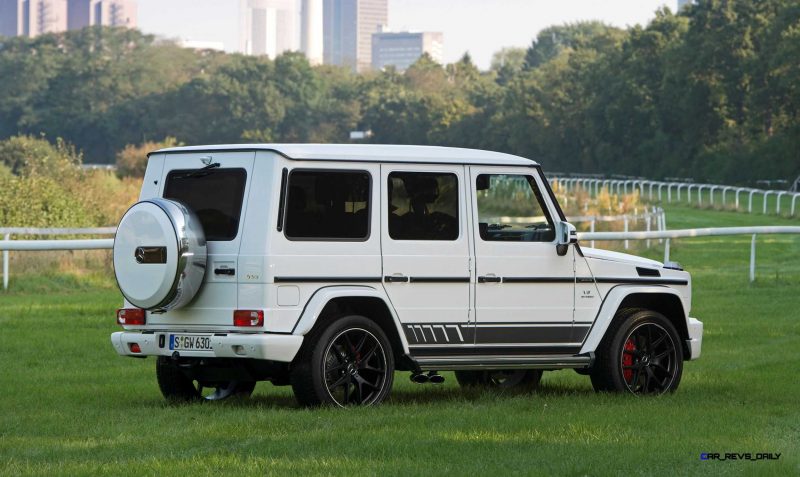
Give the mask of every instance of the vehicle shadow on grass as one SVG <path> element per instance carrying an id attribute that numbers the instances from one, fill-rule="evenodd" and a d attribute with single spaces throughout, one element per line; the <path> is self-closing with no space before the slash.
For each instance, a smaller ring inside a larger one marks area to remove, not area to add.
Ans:
<path id="1" fill-rule="evenodd" d="M 462 388 L 456 385 L 440 385 L 425 384 L 410 388 L 406 386 L 393 390 L 383 406 L 408 406 L 489 401 L 494 402 L 505 399 L 528 398 L 592 396 L 596 393 L 589 387 L 571 384 L 553 383 L 542 383 L 537 390 L 493 389 L 479 388 Z M 153 401 L 153 405 L 159 407 L 170 407 L 203 405 L 270 410 L 281 410 L 302 409 L 291 394 L 282 391 L 275 392 L 273 388 L 266 393 L 257 391 L 251 398 L 231 398 L 220 402 L 170 403 L 163 401 Z"/>

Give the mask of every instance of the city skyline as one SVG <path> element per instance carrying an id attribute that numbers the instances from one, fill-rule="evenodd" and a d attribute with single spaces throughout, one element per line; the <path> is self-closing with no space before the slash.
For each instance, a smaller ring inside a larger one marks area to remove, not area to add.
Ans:
<path id="1" fill-rule="evenodd" d="M 539 31 L 549 26 L 579 21 L 598 20 L 620 27 L 644 25 L 654 18 L 657 9 L 667 5 L 673 12 L 677 10 L 677 0 L 611 0 L 604 2 L 589 0 L 563 0 L 559 2 L 540 0 L 504 0 L 501 8 L 487 8 L 487 2 L 478 0 L 388 0 L 389 10 L 388 26 L 391 31 L 440 32 L 444 33 L 443 57 L 445 62 L 457 61 L 467 50 L 480 68 L 488 69 L 493 53 L 505 47 L 528 47 Z M 139 26 L 142 31 L 170 38 L 223 43 L 227 52 L 239 51 L 240 39 L 239 0 L 139 0 Z"/>
<path id="2" fill-rule="evenodd" d="M 468 51 L 479 68 L 488 69 L 492 54 L 506 47 L 527 47 L 540 30 L 549 26 L 595 19 L 620 27 L 646 23 L 654 17 L 656 9 L 666 5 L 675 11 L 684 0 L 620 0 L 599 3 L 588 0 L 565 0 L 561 2 L 549 2 L 542 0 L 505 0 L 502 8 L 484 8 L 487 3 L 476 0 L 381 0 L 388 5 L 389 16 L 380 15 L 389 32 L 442 32 L 447 40 L 442 47 L 442 58 L 445 63 L 454 62 Z M 300 12 L 309 5 L 323 4 L 319 0 L 282 0 L 139 0 L 138 26 L 143 32 L 177 40 L 182 44 L 222 44 L 225 51 L 274 56 L 288 50 L 301 51 L 311 48 L 312 63 L 318 64 L 323 54 L 319 45 L 323 31 L 307 36 L 313 27 L 323 22 L 321 9 L 313 7 L 311 23 L 304 25 Z M 70 15 L 74 5 L 91 5 L 89 14 L 83 13 L 84 18 L 70 22 L 69 27 L 76 28 L 75 22 L 137 27 L 136 2 L 132 0 L 70 0 Z M 359 71 L 368 68 L 372 52 L 369 40 L 376 26 L 371 24 L 367 29 L 354 34 L 358 59 L 348 61 L 357 62 Z M 287 4 L 286 10 L 279 19 L 276 11 L 260 10 L 260 48 L 253 48 L 253 18 L 243 6 L 263 4 Z M 66 0 L 0 0 L 0 25 L 5 32 L 14 20 L 8 17 L 8 5 L 65 5 Z M 35 35 L 43 32 L 64 30 L 64 14 L 28 22 L 22 34 Z M 272 26 L 272 36 L 268 42 L 264 30 L 268 24 Z M 355 0 L 344 0 L 341 4 L 355 3 Z M 342 64 L 343 60 L 339 60 L 326 63 Z M 95 15 L 104 20 L 94 20 Z"/>

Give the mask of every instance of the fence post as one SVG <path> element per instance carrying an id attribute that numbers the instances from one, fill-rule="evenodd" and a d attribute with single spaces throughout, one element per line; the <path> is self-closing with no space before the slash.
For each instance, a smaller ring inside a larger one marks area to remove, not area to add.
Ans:
<path id="1" fill-rule="evenodd" d="M 594 233 L 595 231 L 595 229 L 596 217 L 593 216 L 591 220 L 590 227 L 590 232 Z M 593 239 L 591 242 L 591 247 L 594 248 L 595 248 L 595 242 Z"/>
<path id="2" fill-rule="evenodd" d="M 3 254 L 3 288 L 5 292 L 8 288 L 9 276 L 9 251 L 4 249 Z M 5 234 L 4 238 L 5 242 L 10 240 L 10 234 Z"/>
<path id="3" fill-rule="evenodd" d="M 667 238 L 665 244 L 664 258 L 664 262 L 665 264 L 669 261 L 670 257 L 670 238 Z"/>
<path id="4" fill-rule="evenodd" d="M 625 215 L 624 218 L 624 232 L 628 233 L 629 229 L 629 220 L 627 215 Z M 629 241 L 627 238 L 624 242 L 624 247 L 626 250 L 629 249 Z"/>
<path id="5" fill-rule="evenodd" d="M 755 271 L 756 249 L 756 239 L 757 235 L 753 233 L 751 243 L 750 270 L 750 283 L 754 282 L 755 278 Z"/>
<path id="6" fill-rule="evenodd" d="M 646 220 L 646 231 L 649 232 L 651 231 L 651 216 L 646 210 L 645 214 Z M 646 246 L 649 250 L 651 243 L 650 239 L 646 239 Z"/>

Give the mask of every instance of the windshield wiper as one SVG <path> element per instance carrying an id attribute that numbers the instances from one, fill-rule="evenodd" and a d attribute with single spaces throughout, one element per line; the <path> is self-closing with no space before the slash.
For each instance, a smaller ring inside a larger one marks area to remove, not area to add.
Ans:
<path id="1" fill-rule="evenodd" d="M 190 172 L 180 177 L 184 179 L 187 178 L 203 177 L 209 174 L 213 168 L 220 168 L 220 163 L 211 163 L 204 167 Z"/>

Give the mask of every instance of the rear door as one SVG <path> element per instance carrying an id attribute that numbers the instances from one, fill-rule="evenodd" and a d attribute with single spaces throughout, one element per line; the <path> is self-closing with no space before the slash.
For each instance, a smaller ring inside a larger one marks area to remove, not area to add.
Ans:
<path id="1" fill-rule="evenodd" d="M 162 175 L 158 185 L 160 196 L 182 202 L 198 215 L 206 236 L 208 255 L 207 266 L 203 285 L 195 298 L 188 307 L 147 317 L 150 324 L 163 324 L 185 329 L 213 325 L 232 327 L 232 311 L 237 308 L 237 283 L 240 272 L 237 268 L 237 258 L 242 237 L 243 222 L 254 164 L 255 152 L 230 152 L 215 151 L 207 153 L 179 153 L 166 155 Z"/>
<path id="2" fill-rule="evenodd" d="M 470 243 L 465 185 L 465 170 L 463 166 L 398 164 L 381 166 L 382 197 L 381 202 L 381 239 L 384 287 L 401 321 L 412 355 L 418 357 L 457 354 L 461 349 L 472 346 L 474 339 L 474 325 L 470 315 Z"/>

